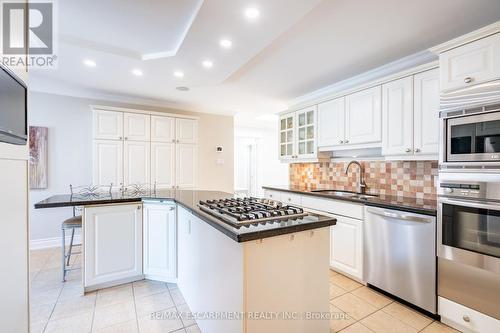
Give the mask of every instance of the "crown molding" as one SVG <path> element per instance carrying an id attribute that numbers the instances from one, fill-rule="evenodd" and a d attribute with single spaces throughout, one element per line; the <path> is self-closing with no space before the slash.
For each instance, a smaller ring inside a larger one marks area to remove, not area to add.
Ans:
<path id="1" fill-rule="evenodd" d="M 482 28 L 461 36 L 446 42 L 433 47 L 429 48 L 429 51 L 436 54 L 439 54 L 444 52 L 472 42 L 489 36 L 500 32 L 500 21 L 495 22 Z"/>
<path id="2" fill-rule="evenodd" d="M 432 69 L 437 68 L 438 64 L 436 55 L 426 50 L 422 51 L 395 61 L 358 75 L 352 77 L 325 87 L 294 99 L 288 103 L 288 109 L 281 112 L 282 113 L 307 107 L 346 95 L 407 76 Z"/>

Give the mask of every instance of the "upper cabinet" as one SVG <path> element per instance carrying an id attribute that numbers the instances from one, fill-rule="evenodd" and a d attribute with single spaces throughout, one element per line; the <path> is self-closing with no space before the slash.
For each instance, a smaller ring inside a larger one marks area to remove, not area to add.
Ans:
<path id="1" fill-rule="evenodd" d="M 375 86 L 375 87 L 352 94 L 346 96 L 346 131 L 346 138 L 344 143 L 349 144 L 375 143 L 381 141 L 382 137 L 382 132 L 381 123 L 382 119 L 381 110 L 381 86 Z"/>
<path id="2" fill-rule="evenodd" d="M 151 116 L 146 114 L 124 113 L 123 118 L 124 124 L 123 122 L 124 140 L 141 141 L 150 141 L 150 122 Z"/>
<path id="3" fill-rule="evenodd" d="M 175 143 L 175 128 L 176 120 L 175 118 L 160 116 L 151 116 L 151 141 L 154 142 Z"/>
<path id="4" fill-rule="evenodd" d="M 279 124 L 279 145 L 280 159 L 284 161 L 290 161 L 297 162 L 313 160 L 317 158 L 317 125 L 316 116 L 317 118 L 316 106 L 314 106 L 297 111 L 285 114 L 280 117 Z"/>
<path id="5" fill-rule="evenodd" d="M 337 146 L 344 144 L 345 136 L 345 98 L 341 97 L 318 105 L 318 147 Z"/>
<path id="6" fill-rule="evenodd" d="M 383 85 L 382 89 L 383 93 L 383 155 L 401 155 L 413 153 L 413 77 L 407 77 Z"/>
<path id="7" fill-rule="evenodd" d="M 383 93 L 383 138 L 382 155 L 391 158 L 397 157 L 406 159 L 423 158 L 436 158 L 438 151 L 439 117 L 439 81 L 438 70 L 434 69 L 411 76 L 396 80 L 383 85 L 382 89 Z"/>
<path id="8" fill-rule="evenodd" d="M 441 91 L 445 93 L 482 83 L 498 79 L 500 78 L 500 33 L 493 35 L 475 41 L 446 51 L 440 54 L 439 59 L 441 86 Z"/>
<path id="9" fill-rule="evenodd" d="M 134 184 L 149 184 L 159 189 L 172 188 L 195 188 L 197 184 L 197 130 L 197 120 L 159 115 L 158 113 L 150 114 L 143 112 L 128 112 L 117 110 L 96 108 L 93 115 L 94 119 L 93 162 L 93 185 L 108 185 L 112 183 L 116 186 L 126 186 Z"/>
<path id="10" fill-rule="evenodd" d="M 115 140 L 123 140 L 123 112 L 119 112 L 102 110 L 94 110 L 93 119 L 94 139 Z"/>
<path id="11" fill-rule="evenodd" d="M 304 109 L 296 112 L 297 132 L 297 159 L 312 158 L 316 158 L 316 107 L 312 107 L 310 108 Z"/>
<path id="12" fill-rule="evenodd" d="M 414 150 L 415 154 L 426 155 L 437 155 L 439 150 L 438 148 L 439 142 L 439 105 L 440 101 L 439 90 L 439 74 L 438 69 L 431 70 L 414 75 Z"/>
<path id="13" fill-rule="evenodd" d="M 279 122 L 279 144 L 280 160 L 289 160 L 295 158 L 294 142 L 295 140 L 295 113 L 293 112 L 281 116 Z"/>
<path id="14" fill-rule="evenodd" d="M 193 144 L 197 142 L 197 121 L 192 119 L 182 119 L 178 118 L 176 121 L 176 143 L 186 143 Z"/>

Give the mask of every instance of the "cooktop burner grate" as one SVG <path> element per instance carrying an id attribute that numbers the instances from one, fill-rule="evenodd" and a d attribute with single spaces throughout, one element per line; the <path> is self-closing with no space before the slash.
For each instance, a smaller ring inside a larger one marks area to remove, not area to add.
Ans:
<path id="1" fill-rule="evenodd" d="M 260 199 L 252 197 L 246 198 L 231 198 L 214 200 L 200 201 L 198 205 L 200 209 L 236 227 L 247 225 L 247 226 L 262 223 L 281 222 L 284 220 L 301 218 L 308 215 L 302 208 L 289 205 L 284 205 L 280 202 L 268 199 Z"/>

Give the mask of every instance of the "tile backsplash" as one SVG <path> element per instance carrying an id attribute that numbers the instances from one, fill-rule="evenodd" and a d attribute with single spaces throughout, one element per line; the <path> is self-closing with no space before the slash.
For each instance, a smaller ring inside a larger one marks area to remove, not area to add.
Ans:
<path id="1" fill-rule="evenodd" d="M 367 193 L 405 197 L 413 197 L 420 198 L 436 196 L 436 185 L 438 170 L 438 161 L 360 161 L 364 168 L 367 187 Z M 318 163 L 290 164 L 290 186 L 304 187 L 312 189 L 323 188 L 333 188 L 339 190 L 344 190 L 355 191 L 357 183 L 357 174 L 359 171 L 356 165 L 351 166 L 348 175 L 345 175 L 345 168 L 349 162 L 322 162 Z"/>

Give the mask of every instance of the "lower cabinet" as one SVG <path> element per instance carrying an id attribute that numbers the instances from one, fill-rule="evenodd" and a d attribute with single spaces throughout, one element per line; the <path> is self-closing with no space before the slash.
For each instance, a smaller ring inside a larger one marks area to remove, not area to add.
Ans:
<path id="1" fill-rule="evenodd" d="M 330 264 L 332 268 L 334 268 L 360 280 L 362 279 L 363 255 L 363 225 L 361 220 L 340 216 L 335 216 L 337 219 L 337 224 L 331 227 L 330 248 Z"/>
<path id="2" fill-rule="evenodd" d="M 84 281 L 84 286 L 86 291 L 141 279 L 143 278 L 143 272 L 142 261 L 143 257 L 142 244 L 143 239 L 142 234 L 143 227 L 142 222 L 142 202 L 133 204 L 92 206 L 84 208 Z"/>
<path id="3" fill-rule="evenodd" d="M 144 265 L 144 274 L 147 279 L 169 282 L 175 282 L 177 274 L 177 236 L 176 203 L 148 202 L 144 204 L 144 213 L 143 217 L 144 229 L 143 239 L 144 249 L 143 261 Z"/>

